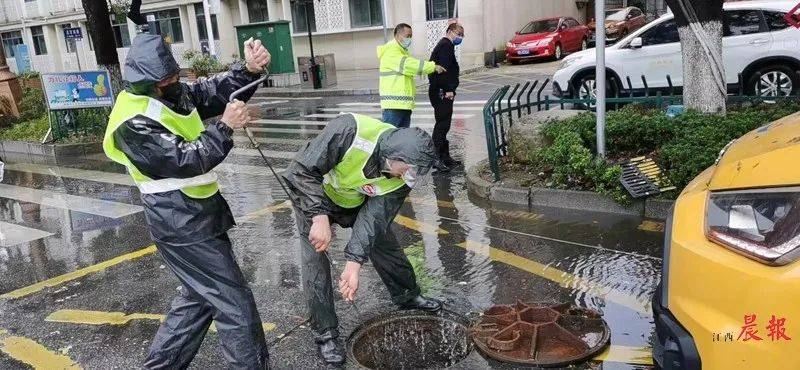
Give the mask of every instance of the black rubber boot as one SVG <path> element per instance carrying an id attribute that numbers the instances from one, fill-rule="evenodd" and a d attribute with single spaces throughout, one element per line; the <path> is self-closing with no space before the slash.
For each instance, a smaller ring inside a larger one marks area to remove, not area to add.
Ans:
<path id="1" fill-rule="evenodd" d="M 427 298 L 423 296 L 419 295 L 399 305 L 400 309 L 407 310 L 416 309 L 425 311 L 430 312 L 439 312 L 442 308 L 442 303 L 434 299 Z"/>
<path id="2" fill-rule="evenodd" d="M 445 173 L 451 171 L 451 168 L 447 166 L 443 160 L 439 159 L 437 159 L 434 163 L 434 168 L 439 172 Z"/>
<path id="3" fill-rule="evenodd" d="M 440 152 L 440 160 L 447 166 L 452 168 L 453 167 L 461 166 L 462 164 L 461 162 L 456 160 L 451 157 L 449 147 L 449 141 L 445 141 L 442 149 Z"/>

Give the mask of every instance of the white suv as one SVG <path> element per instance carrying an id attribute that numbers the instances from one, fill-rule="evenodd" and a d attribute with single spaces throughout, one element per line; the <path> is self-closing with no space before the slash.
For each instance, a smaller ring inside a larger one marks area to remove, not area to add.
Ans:
<path id="1" fill-rule="evenodd" d="M 745 93 L 749 95 L 759 91 L 762 96 L 782 96 L 800 93 L 800 29 L 790 26 L 784 17 L 796 4 L 796 0 L 786 1 L 755 1 L 724 3 L 724 20 L 723 55 L 727 82 L 732 90 L 737 89 L 740 73 L 745 84 Z M 624 38 L 615 44 L 606 48 L 607 75 L 610 94 L 618 93 L 641 92 L 645 87 L 642 76 L 646 79 L 648 88 L 669 88 L 668 75 L 674 87 L 681 87 L 683 76 L 681 48 L 678 31 L 673 14 L 668 13 Z M 595 61 L 595 49 L 591 49 L 568 56 L 553 77 L 553 89 L 556 96 L 570 98 L 577 96 L 581 98 L 594 97 Z"/>

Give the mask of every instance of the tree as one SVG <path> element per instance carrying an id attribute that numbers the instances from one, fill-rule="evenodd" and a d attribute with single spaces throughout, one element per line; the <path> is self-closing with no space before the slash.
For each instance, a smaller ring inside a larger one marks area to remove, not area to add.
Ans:
<path id="1" fill-rule="evenodd" d="M 118 55 L 109 13 L 109 6 L 105 0 L 82 0 L 83 6 L 87 20 L 87 30 L 94 44 L 94 50 L 95 56 L 98 66 L 108 71 L 110 77 L 112 88 L 116 94 L 122 91 L 123 85 L 119 59 Z"/>
<path id="2" fill-rule="evenodd" d="M 683 63 L 683 85 L 684 105 L 688 108 L 694 109 L 705 113 L 715 113 L 724 114 L 726 110 L 726 101 L 727 89 L 722 50 L 723 24 L 723 0 L 665 0 L 673 12 L 678 28 L 681 42 Z"/>

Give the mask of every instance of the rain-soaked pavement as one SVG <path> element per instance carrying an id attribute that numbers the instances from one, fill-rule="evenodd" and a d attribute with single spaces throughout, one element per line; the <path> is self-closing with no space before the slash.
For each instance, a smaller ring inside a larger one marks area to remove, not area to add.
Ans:
<path id="1" fill-rule="evenodd" d="M 139 367 L 162 316 L 180 285 L 162 263 L 146 232 L 139 194 L 122 168 L 99 155 L 77 158 L 59 158 L 56 164 L 33 158 L 6 158 L 6 175 L 0 187 L 0 303 L 0 369 L 61 368 L 109 369 Z M 611 329 L 611 352 L 577 368 L 636 369 L 648 366 L 653 323 L 648 303 L 659 278 L 662 235 L 659 223 L 634 217 L 553 209 L 519 209 L 488 203 L 468 195 L 463 170 L 433 177 L 433 182 L 413 192 L 393 226 L 417 269 L 418 279 L 428 295 L 443 299 L 449 309 L 468 316 L 494 305 L 519 301 L 570 302 L 600 311 Z M 236 136 L 237 147 L 219 169 L 223 193 L 237 218 L 238 226 L 230 232 L 238 259 L 255 295 L 267 335 L 274 368 L 322 369 L 309 330 L 303 325 L 307 316 L 300 281 L 300 253 L 294 221 L 284 195 L 244 136 Z M 265 118 L 252 125 L 276 167 L 283 168 L 302 144 L 319 133 L 330 118 L 345 110 L 378 116 L 379 110 L 375 96 L 328 98 L 257 98 L 265 108 Z M 492 87 L 472 82 L 457 99 L 451 140 L 455 154 L 469 166 L 486 157 L 480 109 Z M 360 314 L 342 300 L 336 303 L 346 335 L 366 319 L 391 309 L 387 293 L 373 268 L 364 268 L 357 301 Z M 226 367 L 213 332 L 207 338 L 191 368 L 213 369 Z M 429 131 L 433 128 L 433 111 L 421 95 L 412 123 Z M 475 350 L 457 368 L 515 368 L 485 359 Z M 337 229 L 331 255 L 340 269 L 343 264 L 342 250 L 350 231 Z M 477 76 L 473 80 L 489 84 L 498 82 Z"/>

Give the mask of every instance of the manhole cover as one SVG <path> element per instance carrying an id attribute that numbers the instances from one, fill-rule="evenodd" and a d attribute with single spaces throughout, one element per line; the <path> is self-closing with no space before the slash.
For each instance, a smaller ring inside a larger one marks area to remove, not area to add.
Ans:
<path id="1" fill-rule="evenodd" d="M 444 311 L 436 315 L 412 311 L 400 311 L 384 315 L 370 321 L 355 330 L 348 340 L 348 356 L 363 367 L 371 369 L 439 369 L 449 367 L 463 360 L 473 348 L 466 319 L 452 312 Z"/>
<path id="2" fill-rule="evenodd" d="M 542 366 L 563 366 L 588 360 L 604 349 L 610 343 L 610 332 L 608 326 L 597 311 L 577 307 L 568 303 L 556 305 L 535 303 L 530 305 L 519 302 L 514 305 L 506 305 L 494 306 L 487 310 L 477 323 L 472 326 L 471 330 L 475 344 L 486 356 L 505 362 Z"/>

